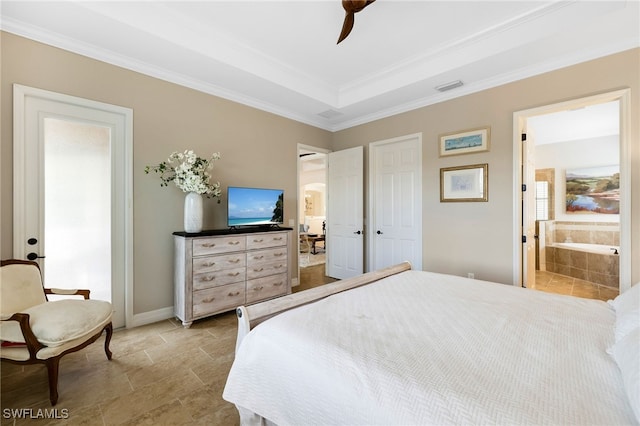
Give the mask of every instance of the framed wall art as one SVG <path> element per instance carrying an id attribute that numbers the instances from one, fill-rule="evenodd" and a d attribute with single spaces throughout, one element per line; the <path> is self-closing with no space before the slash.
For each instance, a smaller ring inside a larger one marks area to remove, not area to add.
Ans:
<path id="1" fill-rule="evenodd" d="M 566 181 L 565 185 L 566 193 L 566 214 L 620 214 L 620 169 L 619 165 L 612 165 L 606 166 L 566 170 Z"/>
<path id="2" fill-rule="evenodd" d="M 440 168 L 440 202 L 484 202 L 488 201 L 488 163 L 444 168 Z"/>
<path id="3" fill-rule="evenodd" d="M 460 132 L 439 135 L 439 153 L 440 157 L 454 155 L 481 152 L 489 150 L 490 140 L 490 127 L 484 127 Z"/>

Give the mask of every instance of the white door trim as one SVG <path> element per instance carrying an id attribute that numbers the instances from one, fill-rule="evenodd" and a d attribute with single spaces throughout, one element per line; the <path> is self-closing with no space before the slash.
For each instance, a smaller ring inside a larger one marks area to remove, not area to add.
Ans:
<path id="1" fill-rule="evenodd" d="M 522 157 L 522 149 L 520 132 L 527 117 L 551 113 L 601 103 L 619 101 L 620 109 L 620 187 L 621 195 L 620 214 L 620 292 L 623 292 L 631 287 L 631 238 L 632 234 L 631 213 L 631 132 L 631 89 L 624 89 L 614 91 L 520 111 L 514 112 L 513 119 L 513 139 L 514 143 L 513 158 L 513 222 L 512 226 L 513 232 L 513 284 L 521 287 L 522 255 L 521 230 L 522 220 L 522 211 L 518 202 L 522 186 L 520 164 Z"/>
<path id="2" fill-rule="evenodd" d="M 24 233 L 25 226 L 24 215 L 26 199 L 24 193 L 25 180 L 22 172 L 25 162 L 25 114 L 26 98 L 30 97 L 100 110 L 123 116 L 124 120 L 123 146 L 114 147 L 114 154 L 117 158 L 113 185 L 119 189 L 114 200 L 114 230 L 121 236 L 119 249 L 114 249 L 114 263 L 117 263 L 114 279 L 124 279 L 125 315 L 125 326 L 133 325 L 133 160 L 133 113 L 132 109 L 58 93 L 16 84 L 13 87 L 14 102 L 13 139 L 13 180 L 13 256 L 21 258 L 25 252 L 26 237 Z"/>
<path id="3" fill-rule="evenodd" d="M 417 204 L 422 212 L 422 196 L 423 192 L 422 183 L 422 133 L 416 133 L 369 143 L 369 170 L 368 175 L 369 187 L 368 194 L 369 198 L 368 205 L 368 219 L 365 224 L 367 239 L 367 254 L 365 271 L 369 271 L 374 262 L 375 257 L 375 233 L 374 224 L 376 223 L 375 216 L 376 193 L 374 176 L 376 175 L 375 148 L 384 145 L 392 144 L 414 139 L 418 140 L 418 187 L 416 192 L 419 198 Z M 418 222 L 419 229 L 415 231 L 418 237 L 421 257 L 423 253 L 422 247 L 423 243 L 422 220 L 422 213 L 421 218 Z M 412 265 L 414 269 L 422 269 L 422 258 L 419 265 Z"/>

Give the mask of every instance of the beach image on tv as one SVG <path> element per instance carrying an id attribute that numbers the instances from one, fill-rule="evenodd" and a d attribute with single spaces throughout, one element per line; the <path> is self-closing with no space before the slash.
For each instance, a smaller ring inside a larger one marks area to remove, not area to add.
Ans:
<path id="1" fill-rule="evenodd" d="M 250 188 L 228 187 L 228 226 L 268 225 L 283 224 L 283 190 L 272 189 Z"/>

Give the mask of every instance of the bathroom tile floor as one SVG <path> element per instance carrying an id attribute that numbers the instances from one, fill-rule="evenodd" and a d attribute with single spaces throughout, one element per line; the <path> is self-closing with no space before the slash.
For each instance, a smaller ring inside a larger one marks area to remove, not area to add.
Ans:
<path id="1" fill-rule="evenodd" d="M 536 290 L 552 293 L 563 294 L 592 299 L 607 300 L 615 298 L 618 294 L 618 290 L 575 278 L 546 271 L 536 271 L 536 280 L 532 288 Z"/>

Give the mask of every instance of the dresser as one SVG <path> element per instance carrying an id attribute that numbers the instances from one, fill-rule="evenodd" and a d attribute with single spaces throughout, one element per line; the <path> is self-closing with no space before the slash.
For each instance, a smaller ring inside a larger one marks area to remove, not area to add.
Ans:
<path id="1" fill-rule="evenodd" d="M 242 229 L 210 230 L 197 233 L 174 232 L 175 254 L 174 277 L 174 313 L 186 328 L 195 320 L 234 309 L 239 306 L 252 304 L 291 293 L 292 233 L 290 228 Z"/>

